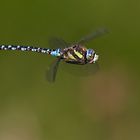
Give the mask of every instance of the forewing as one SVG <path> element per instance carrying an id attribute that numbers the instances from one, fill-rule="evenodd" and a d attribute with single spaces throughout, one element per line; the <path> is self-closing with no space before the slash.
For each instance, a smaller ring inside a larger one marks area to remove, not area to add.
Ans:
<path id="1" fill-rule="evenodd" d="M 50 47 L 53 49 L 60 48 L 65 48 L 69 46 L 69 44 L 62 39 L 54 37 L 52 38 L 50 38 L 48 42 Z"/>
<path id="2" fill-rule="evenodd" d="M 57 58 L 50 66 L 47 70 L 47 80 L 50 82 L 54 82 L 55 81 L 58 68 L 59 64 L 61 60 L 61 58 Z"/>
<path id="3" fill-rule="evenodd" d="M 108 30 L 105 28 L 100 28 L 98 29 L 92 33 L 91 33 L 88 35 L 80 39 L 77 43 L 80 44 L 84 44 L 94 39 L 107 33 L 108 33 Z"/>

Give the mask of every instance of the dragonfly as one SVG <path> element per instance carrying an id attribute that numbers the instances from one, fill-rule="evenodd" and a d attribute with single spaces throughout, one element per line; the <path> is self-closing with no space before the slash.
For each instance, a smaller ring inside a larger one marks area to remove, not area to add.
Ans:
<path id="1" fill-rule="evenodd" d="M 82 38 L 78 41 L 74 43 L 68 43 L 62 39 L 58 38 L 53 38 L 49 40 L 49 42 L 50 48 L 45 48 L 29 46 L 11 45 L 0 45 L 0 50 L 12 50 L 27 51 L 36 52 L 50 55 L 56 57 L 55 61 L 54 61 L 48 69 L 47 72 L 47 79 L 49 82 L 53 82 L 55 81 L 58 68 L 59 65 L 61 61 L 63 61 L 69 64 L 82 65 L 91 64 L 95 64 L 99 57 L 99 56 L 94 50 L 90 48 L 86 48 L 85 44 L 94 39 L 108 32 L 108 30 L 103 28 L 101 28 L 97 30 Z"/>

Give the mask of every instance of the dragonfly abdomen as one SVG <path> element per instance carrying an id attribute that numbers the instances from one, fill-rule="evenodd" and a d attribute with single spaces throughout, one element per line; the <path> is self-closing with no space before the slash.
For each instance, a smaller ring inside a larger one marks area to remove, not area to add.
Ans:
<path id="1" fill-rule="evenodd" d="M 0 48 L 0 50 L 16 50 L 25 51 L 29 51 L 43 53 L 48 53 L 49 54 L 51 50 L 49 49 L 36 47 L 28 46 L 22 46 L 16 45 L 18 46 L 10 45 L 1 45 Z"/>
<path id="2" fill-rule="evenodd" d="M 26 51 L 30 51 L 34 52 L 43 53 L 49 54 L 53 56 L 60 56 L 61 54 L 61 53 L 60 49 L 54 49 L 56 50 L 45 48 L 36 47 L 28 46 L 22 46 L 16 45 L 18 46 L 12 45 L 0 45 L 0 50 L 13 50 Z"/>

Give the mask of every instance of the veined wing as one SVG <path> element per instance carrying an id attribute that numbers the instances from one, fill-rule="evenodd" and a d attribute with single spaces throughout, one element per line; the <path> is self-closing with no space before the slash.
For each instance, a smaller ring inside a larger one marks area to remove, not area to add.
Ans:
<path id="1" fill-rule="evenodd" d="M 88 35 L 80 39 L 77 43 L 80 44 L 84 44 L 94 39 L 107 33 L 108 33 L 108 30 L 104 28 L 100 28 L 98 29 L 92 33 L 91 33 Z"/>
<path id="2" fill-rule="evenodd" d="M 55 81 L 58 68 L 59 64 L 61 60 L 61 58 L 57 58 L 51 65 L 48 69 L 47 72 L 47 80 L 50 82 L 54 82 Z"/>
<path id="3" fill-rule="evenodd" d="M 48 44 L 49 42 L 49 46 L 53 49 L 60 48 L 64 48 L 69 47 L 70 44 L 69 44 L 62 39 L 54 37 L 50 39 L 49 38 Z"/>

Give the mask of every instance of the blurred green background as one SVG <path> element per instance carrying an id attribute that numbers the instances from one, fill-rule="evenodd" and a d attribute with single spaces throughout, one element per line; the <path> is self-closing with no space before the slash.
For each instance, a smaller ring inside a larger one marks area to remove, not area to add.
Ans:
<path id="1" fill-rule="evenodd" d="M 139 75 L 140 67 L 139 63 L 140 41 L 139 37 L 140 31 L 140 1 L 136 0 L 120 0 L 116 1 L 112 0 L 85 0 L 58 0 L 9 0 L 1 1 L 0 2 L 0 44 L 26 45 L 44 47 L 48 47 L 48 39 L 52 36 L 56 36 L 61 37 L 68 41 L 75 41 L 87 34 L 101 27 L 106 27 L 110 33 L 89 43 L 87 47 L 95 49 L 100 56 L 99 64 L 100 66 L 100 72 L 94 75 L 88 75 L 87 77 L 77 76 L 70 72 L 74 69 L 73 65 L 67 69 L 64 63 L 60 64 L 56 81 L 54 84 L 48 83 L 45 78 L 45 73 L 48 66 L 53 62 L 55 58 L 41 54 L 29 52 L 3 51 L 0 52 L 0 140 L 85 140 L 136 140 L 140 140 L 140 100 Z M 82 69 L 78 71 L 82 76 Z"/>

